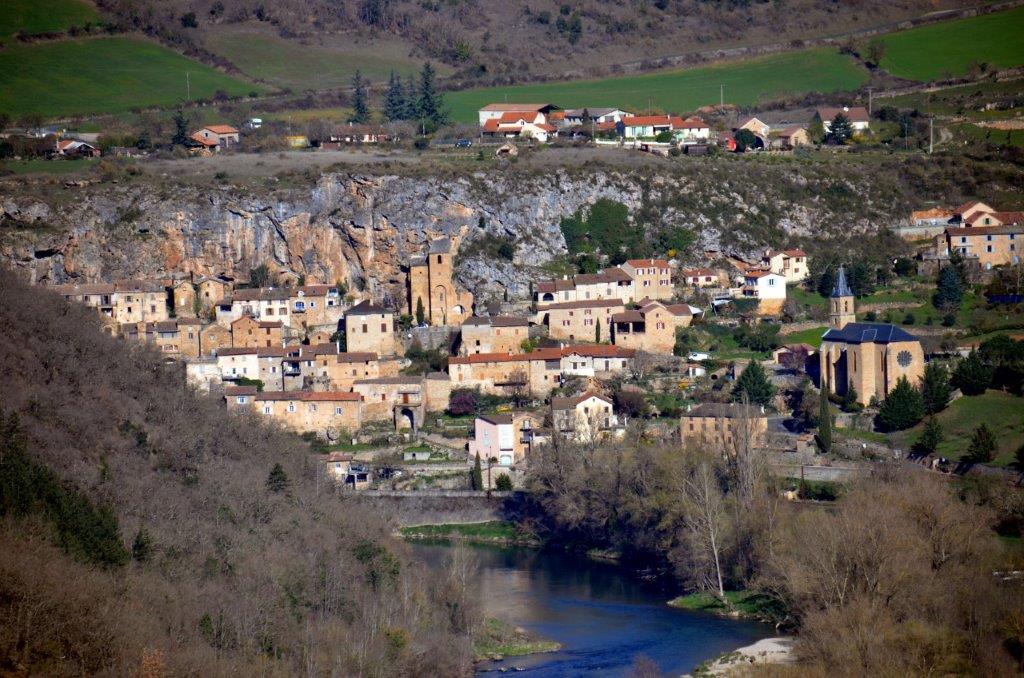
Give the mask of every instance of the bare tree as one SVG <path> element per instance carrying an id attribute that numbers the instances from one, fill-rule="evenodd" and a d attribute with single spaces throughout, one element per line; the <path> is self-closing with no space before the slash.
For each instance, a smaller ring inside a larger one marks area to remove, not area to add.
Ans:
<path id="1" fill-rule="evenodd" d="M 714 456 L 704 453 L 695 453 L 692 466 L 688 470 L 682 484 L 683 494 L 684 518 L 688 539 L 694 550 L 693 564 L 696 568 L 695 576 L 703 582 L 706 589 L 714 590 L 722 601 L 726 602 L 723 575 L 722 556 L 729 529 L 729 515 L 720 480 L 719 463 Z"/>

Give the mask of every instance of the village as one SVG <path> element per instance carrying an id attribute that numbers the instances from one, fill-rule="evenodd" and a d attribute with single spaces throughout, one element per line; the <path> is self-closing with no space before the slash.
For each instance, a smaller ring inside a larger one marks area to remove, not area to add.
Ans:
<path id="1" fill-rule="evenodd" d="M 978 344 L 952 343 L 936 333 L 951 326 L 952 306 L 939 326 L 913 328 L 886 313 L 861 308 L 842 261 L 825 282 L 811 280 L 814 263 L 802 249 L 766 250 L 757 261 L 712 251 L 685 257 L 633 259 L 597 271 L 534 281 L 530 298 L 480 304 L 455 281 L 456 238 L 435 237 L 407 260 L 404 301 L 377 299 L 343 282 L 277 279 L 262 265 L 246 281 L 216 275 L 180 274 L 169 279 L 56 286 L 60 295 L 95 309 L 109 334 L 154 347 L 167 360 L 181 365 L 195 391 L 220 398 L 227 409 L 266 418 L 308 439 L 328 477 L 346 489 L 505 491 L 522 487 L 533 449 L 546 445 L 592 445 L 647 436 L 686 444 L 712 441 L 718 445 L 752 444 L 771 450 L 783 475 L 838 480 L 867 472 L 869 462 L 895 453 L 877 430 L 892 392 L 923 389 L 929 367 L 949 377 Z M 897 262 L 902 274 L 942 282 L 954 271 L 960 287 L 999 282 L 1019 264 L 1015 235 L 1024 232 L 1024 215 L 973 202 L 958 207 L 925 209 L 906 217 L 897 233 L 917 247 L 917 261 Z M 834 424 L 850 433 L 835 442 L 822 429 L 822 394 L 835 403 Z M 934 470 L 950 470 L 935 444 L 919 461 Z M 819 293 L 828 297 L 818 311 L 805 302 Z M 887 429 L 898 430 L 920 423 L 922 414 Z M 1009 304 L 1020 298 L 1021 289 L 1002 290 Z M 912 456 L 910 444 L 894 454 Z"/>

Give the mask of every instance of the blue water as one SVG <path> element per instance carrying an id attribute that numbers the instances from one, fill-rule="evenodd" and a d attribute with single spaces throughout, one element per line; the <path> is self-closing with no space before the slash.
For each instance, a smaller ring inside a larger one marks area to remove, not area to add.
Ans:
<path id="1" fill-rule="evenodd" d="M 516 667 L 523 670 L 519 675 L 535 677 L 588 676 L 627 676 L 640 656 L 655 662 L 665 674 L 678 675 L 689 671 L 704 661 L 775 634 L 771 626 L 754 622 L 733 620 L 669 607 L 665 603 L 673 595 L 661 587 L 643 582 L 618 565 L 596 562 L 579 555 L 481 546 L 472 548 L 480 563 L 479 594 L 487 616 L 495 616 L 562 644 L 560 652 L 513 658 L 480 666 L 482 671 Z M 450 546 L 418 544 L 413 549 L 428 565 L 441 566 Z"/>

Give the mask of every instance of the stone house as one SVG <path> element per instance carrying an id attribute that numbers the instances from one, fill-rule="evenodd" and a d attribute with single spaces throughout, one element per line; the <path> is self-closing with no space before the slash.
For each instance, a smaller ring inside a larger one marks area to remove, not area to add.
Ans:
<path id="1" fill-rule="evenodd" d="M 172 285 L 171 290 L 173 301 L 174 315 L 179 318 L 192 318 L 196 317 L 196 305 L 197 293 L 195 288 L 190 280 L 184 279 L 178 281 Z"/>
<path id="2" fill-rule="evenodd" d="M 198 130 L 191 135 L 192 140 L 203 147 L 208 148 L 216 152 L 222 149 L 231 147 L 239 143 L 240 139 L 240 135 L 239 130 L 229 125 L 209 125 Z"/>
<path id="3" fill-rule="evenodd" d="M 519 392 L 532 394 L 539 397 L 545 396 L 561 383 L 561 369 L 562 349 L 537 349 L 529 354 L 510 355 L 506 353 L 476 354 L 465 356 L 456 356 L 449 359 L 449 375 L 452 388 L 478 388 L 485 393 L 507 396 Z"/>
<path id="4" fill-rule="evenodd" d="M 244 316 L 250 316 L 258 320 L 273 321 L 279 321 L 288 326 L 291 324 L 289 309 L 290 293 L 287 289 L 269 288 L 257 289 L 236 289 L 228 296 L 221 299 L 216 308 L 216 321 L 228 327 L 236 320 Z"/>
<path id="5" fill-rule="evenodd" d="M 665 259 L 630 259 L 621 265 L 621 269 L 631 278 L 633 284 L 632 301 L 643 299 L 662 300 L 671 299 L 674 294 L 674 286 L 670 264 Z"/>
<path id="6" fill-rule="evenodd" d="M 396 376 L 360 379 L 353 382 L 352 390 L 362 396 L 364 403 L 364 421 L 393 421 L 397 431 L 407 427 L 417 431 L 429 412 L 438 412 L 447 409 L 450 391 L 447 378 L 426 377 L 416 376 Z"/>
<path id="7" fill-rule="evenodd" d="M 276 422 L 285 428 L 299 433 L 312 432 L 332 440 L 341 436 L 343 431 L 351 432 L 359 429 L 363 425 L 362 412 L 362 396 L 352 392 L 320 392 L 298 391 L 283 392 L 265 391 L 254 396 L 254 408 L 257 414 L 264 416 Z"/>
<path id="8" fill-rule="evenodd" d="M 695 268 L 693 269 L 684 269 L 680 271 L 680 277 L 684 285 L 692 287 L 718 287 L 720 284 L 718 273 L 713 269 L 707 268 Z"/>
<path id="9" fill-rule="evenodd" d="M 811 145 L 811 140 L 807 129 L 802 126 L 791 126 L 778 130 L 772 131 L 770 135 L 770 147 L 774 149 L 789 150 Z"/>
<path id="10" fill-rule="evenodd" d="M 1021 245 L 1024 241 L 1024 212 L 1011 212 L 997 211 L 983 203 L 973 201 L 956 209 L 944 233 L 944 242 L 946 253 L 958 253 L 967 258 L 976 259 L 982 269 L 989 270 L 996 266 L 1020 264 Z"/>
<path id="11" fill-rule="evenodd" d="M 819 351 L 820 380 L 831 392 L 841 396 L 847 394 L 851 388 L 855 390 L 858 402 L 868 406 L 872 399 L 883 400 L 901 377 L 906 377 L 912 386 L 917 386 L 924 373 L 925 361 L 921 341 L 901 328 L 888 324 L 855 322 L 854 297 L 847 284 L 844 271 L 841 267 L 837 276 L 836 286 L 830 298 L 830 329 L 824 334 Z"/>
<path id="12" fill-rule="evenodd" d="M 226 279 L 218 277 L 204 276 L 195 281 L 195 286 L 202 310 L 213 308 L 230 295 L 234 286 Z"/>
<path id="13" fill-rule="evenodd" d="M 290 302 L 291 317 L 294 324 L 309 327 L 313 327 L 338 323 L 342 316 L 342 309 L 341 298 L 335 286 L 322 284 L 300 286 L 290 291 Z"/>
<path id="14" fill-rule="evenodd" d="M 806 279 L 809 274 L 807 255 L 802 249 L 789 249 L 781 251 L 769 249 L 765 251 L 761 263 L 761 268 L 783 276 L 787 284 L 797 283 Z"/>
<path id="15" fill-rule="evenodd" d="M 258 356 L 258 348 L 223 348 L 218 351 L 216 355 L 218 367 L 224 380 L 231 381 L 241 378 L 258 379 L 260 375 Z"/>
<path id="16" fill-rule="evenodd" d="M 314 388 L 319 388 L 325 384 L 324 390 L 350 390 L 356 380 L 399 376 L 400 364 L 397 359 L 379 359 L 376 353 L 362 353 L 346 352 L 334 354 L 321 354 L 316 356 L 316 377 Z"/>
<path id="17" fill-rule="evenodd" d="M 282 321 L 257 321 L 251 316 L 244 316 L 232 322 L 230 328 L 232 339 L 232 346 L 236 348 L 257 347 L 266 348 L 284 346 L 283 327 Z"/>
<path id="18" fill-rule="evenodd" d="M 425 322 L 436 326 L 459 325 L 473 313 L 473 297 L 471 293 L 456 287 L 453 278 L 453 260 L 455 248 L 449 238 L 440 238 L 430 242 L 425 256 L 417 257 L 411 261 L 409 271 L 409 314 L 416 320 L 418 308 L 422 307 Z"/>
<path id="19" fill-rule="evenodd" d="M 618 346 L 603 344 L 581 344 L 562 348 L 560 364 L 562 374 L 566 376 L 575 376 L 587 378 L 607 378 L 628 368 L 631 360 L 635 357 L 636 351 Z"/>
<path id="20" fill-rule="evenodd" d="M 535 319 L 538 324 L 548 325 L 550 338 L 572 341 L 597 341 L 610 339 L 612 316 L 625 310 L 624 303 L 618 299 L 596 299 L 548 304 L 537 307 Z"/>
<path id="21" fill-rule="evenodd" d="M 690 307 L 686 304 L 666 305 L 657 301 L 649 301 L 636 310 L 631 309 L 612 315 L 612 337 L 614 345 L 653 353 L 672 354 L 675 344 L 676 330 L 680 327 L 688 327 L 692 321 Z"/>
<path id="22" fill-rule="evenodd" d="M 555 432 L 570 440 L 586 443 L 621 432 L 617 415 L 614 412 L 613 402 L 608 398 L 593 391 L 589 391 L 578 396 L 566 398 L 552 398 L 550 403 L 552 419 L 552 426 Z"/>
<path id="23" fill-rule="evenodd" d="M 344 317 L 346 332 L 346 351 L 356 353 L 374 353 L 380 356 L 392 356 L 399 353 L 399 346 L 396 336 L 396 325 L 395 314 L 390 310 L 373 304 L 367 300 L 359 303 L 346 311 Z"/>
<path id="24" fill-rule="evenodd" d="M 762 407 L 737 403 L 705 403 L 693 408 L 688 407 L 680 419 L 680 436 L 683 446 L 690 444 L 704 445 L 713 444 L 720 446 L 724 450 L 734 450 L 734 446 L 744 444 L 745 439 L 755 446 L 763 444 L 768 428 L 768 418 Z"/>
<path id="25" fill-rule="evenodd" d="M 462 324 L 458 355 L 468 355 L 478 353 L 522 353 L 522 343 L 529 338 L 529 321 L 525 318 L 502 316 L 479 317 L 475 316 L 465 320 Z"/>
<path id="26" fill-rule="evenodd" d="M 180 318 L 164 321 L 143 323 L 128 325 L 125 336 L 128 340 L 149 343 L 153 345 L 163 354 L 177 358 L 191 358 L 198 357 L 201 353 L 200 321 L 193 318 Z"/>
<path id="27" fill-rule="evenodd" d="M 226 327 L 216 323 L 213 323 L 202 326 L 199 331 L 201 355 L 208 356 L 215 356 L 220 350 L 232 347 L 232 332 Z"/>

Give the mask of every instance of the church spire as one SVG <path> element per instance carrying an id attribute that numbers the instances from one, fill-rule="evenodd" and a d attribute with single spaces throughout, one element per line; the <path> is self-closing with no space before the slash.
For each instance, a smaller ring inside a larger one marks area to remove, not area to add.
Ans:
<path id="1" fill-rule="evenodd" d="M 853 297 L 853 293 L 850 289 L 847 282 L 843 265 L 840 265 L 835 283 L 834 289 L 831 295 L 832 298 Z"/>
<path id="2" fill-rule="evenodd" d="M 846 325 L 856 321 L 854 299 L 854 295 L 847 282 L 844 269 L 842 264 L 838 271 L 834 289 L 830 297 L 830 324 L 833 328 L 841 329 Z"/>

